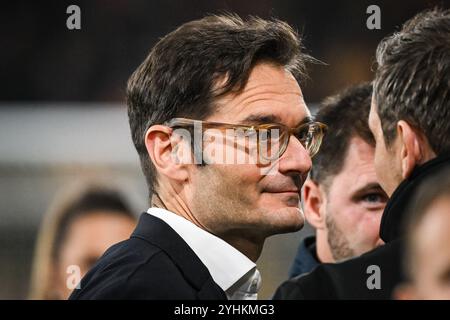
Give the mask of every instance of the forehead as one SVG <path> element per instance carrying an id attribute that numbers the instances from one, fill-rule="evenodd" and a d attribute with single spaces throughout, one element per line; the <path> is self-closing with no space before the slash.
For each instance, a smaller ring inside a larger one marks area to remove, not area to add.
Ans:
<path id="1" fill-rule="evenodd" d="M 70 246 L 70 250 L 76 251 L 75 247 L 82 251 L 89 253 L 89 250 L 95 251 L 104 250 L 105 244 L 118 242 L 123 239 L 124 234 L 131 232 L 134 225 L 134 223 L 132 219 L 126 216 L 106 211 L 95 211 L 84 216 L 79 217 L 75 219 L 70 227 L 67 237 L 67 245 Z"/>
<path id="2" fill-rule="evenodd" d="M 207 119 L 212 121 L 236 123 L 241 122 L 252 116 L 271 116 L 280 120 L 280 122 L 290 126 L 294 126 L 302 121 L 305 117 L 309 117 L 310 113 L 304 101 L 302 92 L 296 80 L 291 73 L 281 67 L 268 64 L 261 64 L 254 67 L 250 75 L 247 83 L 243 90 L 237 94 L 229 94 L 220 99 L 217 103 L 216 112 Z"/>
<path id="3" fill-rule="evenodd" d="M 344 181 L 348 181 L 347 191 L 351 192 L 369 184 L 374 184 L 378 183 L 374 165 L 374 148 L 358 136 L 353 136 L 349 141 L 348 149 L 345 156 L 343 166 L 340 172 L 333 179 L 334 182 Z"/>
<path id="4" fill-rule="evenodd" d="M 355 164 L 363 166 L 373 167 L 374 152 L 374 148 L 366 142 L 361 137 L 353 135 L 348 142 L 348 148 L 346 156 L 344 162 L 344 169 L 351 169 Z"/>

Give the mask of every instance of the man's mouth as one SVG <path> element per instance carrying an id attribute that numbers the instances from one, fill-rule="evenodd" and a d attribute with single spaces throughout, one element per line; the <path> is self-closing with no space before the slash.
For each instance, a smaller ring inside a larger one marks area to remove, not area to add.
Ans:
<path id="1" fill-rule="evenodd" d="M 299 200 L 300 198 L 300 190 L 295 188 L 283 189 L 269 189 L 271 188 L 264 190 L 263 192 L 270 194 L 277 197 L 281 197 L 287 199 L 295 199 Z"/>
<path id="2" fill-rule="evenodd" d="M 289 177 L 289 180 L 285 179 L 271 182 L 263 191 L 264 192 L 275 194 L 296 195 L 300 196 L 300 191 L 305 180 L 299 175 Z"/>

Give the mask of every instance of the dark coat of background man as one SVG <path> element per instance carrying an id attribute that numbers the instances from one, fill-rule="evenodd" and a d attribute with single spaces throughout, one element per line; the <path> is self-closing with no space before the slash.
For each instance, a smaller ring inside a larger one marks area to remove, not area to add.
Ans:
<path id="1" fill-rule="evenodd" d="M 310 180 L 306 181 L 303 189 L 304 209 L 305 217 L 308 222 L 316 231 L 316 235 L 304 239 L 300 245 L 290 272 L 290 277 L 310 272 L 320 263 L 330 263 L 339 262 L 362 254 L 384 243 L 379 238 L 379 229 L 381 216 L 387 200 L 387 196 L 380 186 L 375 172 L 374 161 L 375 141 L 367 123 L 371 103 L 372 85 L 368 83 L 352 87 L 326 99 L 321 105 L 316 116 L 316 120 L 327 124 L 329 133 L 323 143 L 320 152 L 314 157 Z"/>
<path id="2" fill-rule="evenodd" d="M 324 126 L 312 122 L 298 83 L 303 73 L 305 62 L 310 59 L 303 51 L 299 38 L 289 25 L 280 21 L 252 18 L 245 22 L 236 16 L 210 16 L 203 19 L 186 23 L 159 41 L 129 80 L 127 92 L 128 113 L 133 141 L 138 152 L 152 199 L 152 207 L 142 215 L 136 229 L 130 239 L 110 248 L 81 282 L 81 289 L 73 291 L 72 299 L 255 299 L 260 285 L 260 276 L 255 263 L 260 255 L 265 238 L 274 234 L 297 231 L 303 226 L 304 220 L 299 205 L 300 197 L 299 192 L 311 167 L 311 157 L 320 145 Z M 261 126 L 273 122 L 279 136 L 270 135 L 273 154 L 278 155 L 273 163 L 222 164 L 194 163 L 187 161 L 199 155 L 195 150 L 199 143 L 205 148 L 216 142 L 215 137 L 197 129 L 194 120 L 209 121 L 202 125 L 222 129 L 238 128 L 247 135 L 246 144 L 225 144 L 229 149 L 252 156 L 254 150 L 260 155 L 261 139 L 252 144 L 248 138 L 259 134 Z M 193 136 L 193 144 L 185 140 L 178 129 L 183 129 Z M 273 168 L 275 163 L 278 168 L 263 175 L 264 167 Z M 196 134 L 200 134 L 200 141 L 195 141 Z"/>
<path id="3" fill-rule="evenodd" d="M 436 9 L 419 14 L 405 23 L 401 31 L 383 40 L 377 48 L 377 68 L 374 83 L 374 90 L 369 120 L 369 126 L 376 140 L 375 157 L 375 168 L 380 184 L 390 197 L 382 216 L 380 231 L 380 236 L 386 244 L 366 254 L 339 264 L 326 264 L 319 266 L 307 276 L 295 278 L 285 283 L 276 291 L 275 298 L 283 299 L 392 299 L 393 288 L 402 280 L 401 266 L 403 239 L 401 228 L 402 222 L 409 214 L 407 207 L 411 201 L 418 186 L 430 175 L 450 162 L 450 12 Z"/>

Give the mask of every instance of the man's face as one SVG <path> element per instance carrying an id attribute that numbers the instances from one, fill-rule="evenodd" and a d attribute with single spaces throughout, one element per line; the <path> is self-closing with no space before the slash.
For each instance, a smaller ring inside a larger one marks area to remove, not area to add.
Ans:
<path id="1" fill-rule="evenodd" d="M 350 141 L 347 155 L 345 159 L 343 169 L 336 175 L 330 178 L 329 186 L 325 192 L 324 211 L 326 215 L 326 229 L 328 242 L 334 259 L 338 261 L 360 255 L 383 243 L 379 237 L 380 220 L 387 200 L 386 195 L 378 183 L 373 163 L 374 157 L 374 148 L 358 137 L 353 137 Z"/>
<path id="2" fill-rule="evenodd" d="M 401 169 L 397 160 L 396 159 L 397 146 L 395 142 L 387 148 L 384 137 L 379 116 L 374 98 L 373 97 L 369 117 L 369 126 L 376 142 L 374 162 L 375 170 L 381 186 L 390 197 L 402 180 Z"/>
<path id="3" fill-rule="evenodd" d="M 193 205 L 192 211 L 199 223 L 207 230 L 225 239 L 242 236 L 260 240 L 273 234 L 299 230 L 304 225 L 304 218 L 300 208 L 300 189 L 311 167 L 311 160 L 306 150 L 296 138 L 291 137 L 286 150 L 277 162 L 277 171 L 270 175 L 263 175 L 259 164 L 212 164 L 201 167 L 192 165 L 192 197 L 190 201 Z M 206 120 L 211 121 L 237 124 L 242 123 L 265 123 L 276 122 L 292 127 L 296 126 L 311 115 L 304 102 L 301 90 L 293 76 L 282 68 L 266 64 L 260 64 L 254 68 L 244 89 L 239 95 L 229 95 L 220 100 L 216 112 Z"/>
<path id="4" fill-rule="evenodd" d="M 450 300 L 450 199 L 447 197 L 440 197 L 430 207 L 425 214 L 425 216 L 413 236 L 414 242 L 412 250 L 413 254 L 414 267 L 412 287 L 412 294 L 408 298 L 417 299 L 441 299 Z"/>

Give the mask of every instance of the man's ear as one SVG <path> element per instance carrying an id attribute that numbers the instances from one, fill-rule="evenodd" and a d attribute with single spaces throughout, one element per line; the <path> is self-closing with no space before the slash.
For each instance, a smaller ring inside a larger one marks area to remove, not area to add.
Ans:
<path id="1" fill-rule="evenodd" d="M 323 193 L 318 184 L 309 178 L 305 182 L 303 189 L 304 211 L 306 220 L 316 229 L 325 229 L 325 217 L 323 213 L 322 206 L 325 200 Z"/>
<path id="2" fill-rule="evenodd" d="M 145 135 L 145 145 L 149 156 L 159 175 L 167 176 L 171 179 L 179 181 L 185 181 L 188 177 L 188 171 L 184 162 L 179 160 L 178 156 L 180 143 L 175 143 L 172 137 L 172 129 L 168 127 L 160 125 L 152 125 L 147 131 Z"/>
<path id="3" fill-rule="evenodd" d="M 423 159 L 423 148 L 425 147 L 422 142 L 419 135 L 414 130 L 406 121 L 400 120 L 397 124 L 397 133 L 399 138 L 400 148 L 400 157 L 402 174 L 402 178 L 404 179 L 408 178 L 416 165 L 421 163 Z"/>

